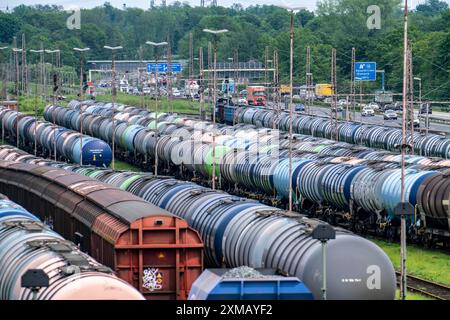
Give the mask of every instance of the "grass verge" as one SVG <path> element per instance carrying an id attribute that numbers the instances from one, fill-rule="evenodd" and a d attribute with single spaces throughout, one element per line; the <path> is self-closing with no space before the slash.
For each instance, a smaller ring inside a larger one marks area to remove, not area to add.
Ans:
<path id="1" fill-rule="evenodd" d="M 450 285 L 450 255 L 441 251 L 433 250 L 428 250 L 415 245 L 407 245 L 407 272 L 412 275 L 428 280 L 448 285 Z M 373 239 L 369 239 L 381 247 L 389 257 L 396 269 L 400 269 L 400 247 L 398 243 L 391 243 L 383 240 Z"/>
<path id="2" fill-rule="evenodd" d="M 122 161 L 115 160 L 115 170 L 128 171 L 138 172 L 142 171 L 140 168 L 127 163 Z M 110 165 L 110 168 L 112 168 L 112 165 Z"/>

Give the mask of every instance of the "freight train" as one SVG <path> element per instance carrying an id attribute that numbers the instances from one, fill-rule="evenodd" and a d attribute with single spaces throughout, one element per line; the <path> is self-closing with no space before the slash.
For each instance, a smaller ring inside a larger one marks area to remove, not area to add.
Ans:
<path id="1" fill-rule="evenodd" d="M 136 289 L 113 274 L 112 270 L 102 265 L 84 253 L 73 243 L 66 240 L 43 223 L 35 216 L 22 207 L 0 195 L 0 300 L 141 300 L 145 299 Z M 22 287 L 21 280 L 27 271 L 31 271 L 42 270 L 48 277 L 48 286 L 40 288 L 36 291 L 31 287 Z"/>
<path id="2" fill-rule="evenodd" d="M 321 138 L 330 139 L 337 136 L 336 141 L 391 151 L 399 152 L 399 147 L 402 143 L 402 129 L 335 120 L 328 118 L 298 114 L 294 114 L 292 121 L 293 133 L 303 134 Z M 216 121 L 228 124 L 239 123 L 252 124 L 258 127 L 277 128 L 280 130 L 289 131 L 289 112 L 276 112 L 270 109 L 242 107 L 226 104 L 220 104 L 216 109 Z M 443 136 L 433 134 L 423 135 L 418 132 L 414 132 L 413 139 L 408 134 L 408 143 L 413 142 L 414 153 L 419 156 L 434 157 L 438 157 L 446 159 L 450 159 L 450 139 Z"/>
<path id="3" fill-rule="evenodd" d="M 44 166 L 40 171 L 49 166 L 58 167 L 94 178 L 132 193 L 184 219 L 201 234 L 205 247 L 205 265 L 212 267 L 225 266 L 229 267 L 248 266 L 255 268 L 275 268 L 285 274 L 295 276 L 305 283 L 316 299 L 321 298 L 321 246 L 319 241 L 311 239 L 311 231 L 321 222 L 299 214 L 294 214 L 250 200 L 234 196 L 220 191 L 216 191 L 188 182 L 181 181 L 170 178 L 153 178 L 146 173 L 126 172 L 116 172 L 106 169 L 78 166 L 41 159 L 25 153 L 13 147 L 1 146 L 0 156 L 28 163 L 34 163 Z M 393 299 L 395 294 L 395 274 L 392 264 L 382 250 L 371 242 L 340 228 L 336 228 L 337 238 L 329 242 L 327 262 L 334 267 L 328 270 L 328 299 Z"/>
<path id="4" fill-rule="evenodd" d="M 373 161 L 371 157 L 365 159 L 330 156 L 302 151 L 295 155 L 292 180 L 296 209 L 311 216 L 364 233 L 369 231 L 392 238 L 398 235 L 398 219 L 394 213 L 394 208 L 401 198 L 400 172 L 398 160 L 391 154 L 391 162 Z M 147 156 L 153 157 L 157 153 L 160 162 L 171 168 L 170 174 L 179 172 L 180 165 L 190 174 L 189 179 L 194 174 L 210 179 L 213 164 L 210 124 L 176 117 L 170 114 L 158 123 L 160 139 L 155 139 L 155 131 L 147 128 L 155 124 L 155 119 L 141 114 L 149 114 L 145 110 L 129 107 L 124 107 L 133 113 L 119 112 L 116 117 L 123 120 L 118 123 L 116 128 L 116 140 L 120 148 L 126 151 L 125 158 L 134 163 L 140 158 L 143 164 Z M 226 182 L 222 186 L 225 190 L 232 191 L 238 186 L 262 193 L 264 198 L 274 194 L 285 201 L 288 197 L 289 174 L 286 157 L 286 150 L 279 149 L 278 157 L 274 156 L 273 137 L 267 129 L 256 131 L 237 131 L 230 135 L 230 128 L 222 127 L 221 131 L 228 134 L 216 135 L 216 176 Z M 428 182 L 433 178 L 442 183 L 450 183 L 445 177 L 448 165 L 447 160 L 430 159 L 422 156 L 409 157 L 411 162 L 408 166 L 405 194 L 406 200 L 414 206 L 415 210 L 409 221 L 409 233 L 412 240 L 425 243 L 431 246 L 438 242 L 448 245 L 450 226 L 445 194 L 437 193 L 437 189 L 430 189 Z M 111 112 L 107 107 L 91 105 L 90 109 L 94 114 L 89 114 L 91 134 L 103 138 L 102 126 L 111 121 L 109 117 L 96 116 L 94 113 Z M 62 124 L 68 124 L 78 111 L 59 107 L 50 107 L 46 109 L 46 117 L 57 111 Z M 351 150 L 358 156 L 370 155 L 372 151 L 367 149 Z M 286 145 L 287 140 L 283 139 L 279 145 Z M 251 134 L 255 134 L 255 139 L 251 139 Z M 441 165 L 431 166 L 433 162 Z M 255 141 L 263 142 L 262 146 Z M 444 204 L 438 206 L 434 202 Z"/>
<path id="5" fill-rule="evenodd" d="M 50 155 L 56 152 L 60 159 L 66 159 L 74 163 L 81 163 L 85 165 L 91 165 L 108 167 L 112 158 L 111 147 L 100 139 L 89 137 L 78 132 L 64 128 L 59 127 L 50 122 L 40 121 L 35 118 L 13 110 L 0 106 L 0 110 L 1 126 L 4 134 L 6 130 L 11 142 L 21 141 L 30 144 L 37 144 Z"/>
<path id="6" fill-rule="evenodd" d="M 0 161 L 0 191 L 12 200 L 38 215 L 41 220 L 50 225 L 65 238 L 77 244 L 81 250 L 86 252 L 93 258 L 113 270 L 119 278 L 131 284 L 147 299 L 186 299 L 193 281 L 201 274 L 203 266 L 203 245 L 198 233 L 188 226 L 186 221 L 129 193 L 85 176 L 58 168 L 22 163 Z"/>

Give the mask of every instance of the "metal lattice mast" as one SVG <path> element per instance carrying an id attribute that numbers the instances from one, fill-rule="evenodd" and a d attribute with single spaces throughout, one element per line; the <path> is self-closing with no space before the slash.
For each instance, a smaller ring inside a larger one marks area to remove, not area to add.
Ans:
<path id="1" fill-rule="evenodd" d="M 280 92 L 279 87 L 279 68 L 278 51 L 276 48 L 274 51 L 274 55 L 273 59 L 274 63 L 274 80 L 273 78 L 274 86 L 274 101 L 275 99 L 273 106 L 274 106 L 276 115 L 273 120 L 273 129 L 276 129 L 278 125 L 279 114 L 280 104 L 279 106 L 280 101 L 280 97 L 279 96 Z"/>
<path id="2" fill-rule="evenodd" d="M 293 191 L 292 174 L 293 176 L 292 167 L 293 158 L 292 152 L 293 152 L 292 148 L 293 138 L 293 65 L 294 59 L 293 61 L 294 31 L 294 14 L 291 10 L 290 29 L 290 79 L 289 86 L 290 90 L 289 109 L 289 212 L 292 212 L 293 206 Z"/>
<path id="3" fill-rule="evenodd" d="M 144 63 L 143 62 L 144 48 L 141 44 L 138 51 L 140 62 L 140 64 L 141 70 L 139 70 L 138 75 L 138 82 L 141 87 L 141 94 L 140 92 L 141 100 L 141 108 L 144 108 L 144 83 L 143 70 L 145 67 Z"/>
<path id="4" fill-rule="evenodd" d="M 337 97 L 336 76 L 336 49 L 332 47 L 331 58 L 331 80 L 333 95 L 333 101 L 334 111 L 331 112 L 331 118 L 332 126 L 335 130 L 332 130 L 331 138 L 333 141 L 333 139 L 337 140 L 337 137 L 335 136 L 336 132 L 335 131 L 337 128 Z"/>
<path id="5" fill-rule="evenodd" d="M 268 86 L 268 72 L 267 68 L 268 60 L 269 60 L 268 58 L 269 50 L 268 46 L 265 46 L 264 55 L 264 85 L 267 86 Z"/>
<path id="6" fill-rule="evenodd" d="M 193 72 L 194 67 L 194 63 L 193 44 L 193 34 L 191 31 L 189 34 L 189 80 L 192 80 L 193 78 L 194 70 Z"/>
<path id="7" fill-rule="evenodd" d="M 408 72 L 409 72 L 408 76 L 409 98 L 409 113 L 410 135 L 410 139 L 409 143 L 411 147 L 410 151 L 411 155 L 414 155 L 414 88 L 413 71 L 412 48 L 412 44 L 410 40 L 409 42 L 408 57 L 408 67 L 409 65 Z"/>
<path id="8" fill-rule="evenodd" d="M 239 77 L 238 73 L 239 65 L 239 60 L 238 49 L 234 49 L 233 64 L 234 62 L 234 76 L 235 88 L 234 95 L 236 102 L 238 99 L 238 89 Z M 236 121 L 236 117 L 234 115 L 233 120 L 233 125 L 234 125 Z"/>
<path id="9" fill-rule="evenodd" d="M 357 118 L 356 117 L 355 94 L 356 92 L 355 89 L 355 80 L 354 76 L 355 68 L 354 70 L 356 59 L 356 54 L 354 46 L 352 49 L 351 60 L 351 80 L 350 87 L 351 101 L 353 112 L 353 119 Z"/>
<path id="10" fill-rule="evenodd" d="M 212 68 L 212 43 L 210 42 L 208 42 L 208 83 L 208 100 L 211 100 L 212 88 L 211 70 Z M 211 110 L 211 120 L 213 116 L 212 113 L 215 110 Z"/>
<path id="11" fill-rule="evenodd" d="M 237 93 L 237 86 L 239 82 L 240 78 L 239 65 L 240 64 L 239 59 L 239 51 L 240 50 L 236 49 L 234 51 L 234 60 L 236 68 L 235 71 L 235 76 L 236 80 L 235 89 Z"/>
<path id="12" fill-rule="evenodd" d="M 22 34 L 22 95 L 25 93 L 26 96 L 28 96 L 28 72 L 27 67 L 26 48 L 26 43 L 25 34 Z"/>
<path id="13" fill-rule="evenodd" d="M 17 96 L 19 92 L 19 69 L 18 54 L 17 43 L 17 39 L 14 35 L 13 39 L 13 43 L 14 63 L 14 95 Z"/>
<path id="14" fill-rule="evenodd" d="M 168 110 L 173 113 L 173 109 L 172 88 L 172 54 L 169 35 L 167 38 L 167 44 L 168 42 L 167 49 L 168 66 L 167 81 L 168 97 L 168 101 L 169 107 L 168 105 Z"/>
<path id="15" fill-rule="evenodd" d="M 401 202 L 405 203 L 405 152 L 407 147 L 406 132 L 406 123 L 407 101 L 407 84 L 408 76 L 407 78 L 408 68 L 408 33 L 407 35 L 408 27 L 408 1 L 405 0 L 404 13 L 404 36 L 403 51 L 404 49 L 403 58 L 403 99 L 402 112 L 403 110 L 402 119 L 402 134 L 401 157 Z M 406 220 L 403 215 L 401 218 L 401 244 L 400 249 L 401 253 L 400 270 L 401 275 L 400 288 L 400 296 L 402 300 L 406 299 L 407 286 L 406 271 Z"/>
<path id="16" fill-rule="evenodd" d="M 310 111 L 310 100 L 311 96 L 310 92 L 312 84 L 311 77 L 312 77 L 311 68 L 311 53 L 310 46 L 307 47 L 306 62 L 306 96 L 306 112 L 309 113 Z"/>
<path id="17" fill-rule="evenodd" d="M 204 120 L 204 93 L 204 62 L 203 51 L 203 47 L 199 47 L 199 78 L 200 98 L 200 114 L 201 120 Z"/>
<path id="18" fill-rule="evenodd" d="M 115 104 L 117 92 L 116 87 L 116 80 L 115 59 L 115 51 L 118 50 L 123 49 L 122 46 L 110 47 L 112 46 L 104 46 L 105 49 L 111 50 L 111 61 L 112 83 L 112 108 L 111 106 L 112 112 L 111 116 L 112 126 L 112 138 L 111 136 L 112 144 L 112 169 L 115 170 L 115 124 L 116 126 L 115 119 Z"/>

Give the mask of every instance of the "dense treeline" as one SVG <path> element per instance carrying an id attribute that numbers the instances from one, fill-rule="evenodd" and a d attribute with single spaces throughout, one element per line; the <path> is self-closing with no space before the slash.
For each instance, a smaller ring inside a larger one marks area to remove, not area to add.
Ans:
<path id="1" fill-rule="evenodd" d="M 62 64 L 77 65 L 78 59 L 72 48 L 87 46 L 91 48 L 89 59 L 110 59 L 110 51 L 103 49 L 103 45 L 121 45 L 125 48 L 117 56 L 122 59 L 152 58 L 154 53 L 150 47 L 144 45 L 145 41 L 170 41 L 172 52 L 182 58 L 187 58 L 189 53 L 189 32 L 193 33 L 195 57 L 199 47 L 203 46 L 206 63 L 207 44 L 211 37 L 201 31 L 205 28 L 225 28 L 231 31 L 220 37 L 218 44 L 219 61 L 233 56 L 234 49 L 239 50 L 239 61 L 262 60 L 266 46 L 270 47 L 270 56 L 276 47 L 279 53 L 282 80 L 287 79 L 289 67 L 289 12 L 274 6 L 252 6 L 244 9 L 241 5 L 235 4 L 229 8 L 219 7 L 193 7 L 178 2 L 166 7 L 157 7 L 147 10 L 134 8 L 118 9 L 107 3 L 100 7 L 81 11 L 81 30 L 69 30 L 66 26 L 66 20 L 70 14 L 55 6 L 17 6 L 9 13 L 0 13 L 0 43 L 10 46 L 14 35 L 18 37 L 19 46 L 22 33 L 26 34 L 28 48 L 39 48 L 41 42 L 48 49 L 58 48 L 62 50 Z M 304 82 L 307 45 L 311 47 L 314 82 L 329 82 L 331 53 L 333 46 L 337 49 L 338 90 L 345 91 L 350 78 L 351 58 L 351 48 L 355 46 L 357 60 L 362 61 L 366 60 L 377 61 L 378 67 L 386 69 L 386 87 L 401 92 L 403 36 L 403 15 L 400 0 L 321 0 L 315 13 L 302 10 L 295 15 L 295 78 L 298 83 Z M 410 13 L 410 36 L 413 48 L 414 74 L 422 78 L 425 98 L 450 99 L 450 10 L 445 2 L 437 0 L 429 0 Z M 366 9 L 375 4 L 381 8 L 381 29 L 368 29 L 366 22 L 371 14 Z M 377 83 L 364 84 L 366 89 L 381 86 Z M 5 53 L 0 52 L 1 58 L 6 59 Z"/>

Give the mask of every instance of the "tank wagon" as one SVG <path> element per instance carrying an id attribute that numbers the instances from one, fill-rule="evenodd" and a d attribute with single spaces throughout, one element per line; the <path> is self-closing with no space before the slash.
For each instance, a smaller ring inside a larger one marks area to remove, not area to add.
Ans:
<path id="1" fill-rule="evenodd" d="M 398 145 L 401 145 L 402 137 L 402 129 L 385 127 L 381 126 L 346 122 L 337 120 L 337 125 L 328 118 L 322 118 L 314 116 L 295 114 L 292 120 L 294 133 L 303 134 L 324 138 L 331 139 L 333 132 L 337 132 L 338 141 L 341 141 L 364 146 L 392 151 L 398 151 Z M 233 123 L 233 118 L 238 123 L 253 124 L 262 127 L 272 128 L 275 120 L 275 126 L 281 130 L 289 131 L 289 112 L 281 112 L 277 117 L 274 111 L 258 108 L 239 107 L 235 108 L 231 119 L 221 119 L 226 123 Z M 414 148 L 415 154 L 430 157 L 440 157 L 446 159 L 450 159 L 450 139 L 445 137 L 433 134 L 423 135 L 415 131 L 414 136 Z"/>
<path id="2" fill-rule="evenodd" d="M 144 300 L 143 296 L 133 287 L 113 274 L 112 270 L 102 265 L 81 251 L 75 244 L 66 240 L 43 223 L 35 216 L 22 207 L 0 195 L 0 300 L 27 300 L 31 299 L 50 300 Z M 49 286 L 41 289 L 35 294 L 28 288 L 21 288 L 21 278 L 29 269 L 41 269 L 49 276 Z"/>
<path id="3" fill-rule="evenodd" d="M 294 151 L 316 153 L 321 155 L 334 156 L 354 157 L 362 159 L 400 163 L 401 159 L 397 149 L 390 151 L 375 150 L 372 148 L 384 149 L 384 145 L 367 147 L 363 146 L 357 146 L 353 143 L 346 142 L 342 139 L 337 141 L 305 134 L 294 134 Z M 270 117 L 262 116 L 257 116 L 262 109 L 250 109 L 255 113 L 250 113 L 251 120 L 256 113 L 254 124 L 241 123 L 232 127 L 214 126 L 209 122 L 188 119 L 171 114 L 162 113 L 158 114 L 158 125 L 159 133 L 163 135 L 172 133 L 176 128 L 193 129 L 199 131 L 210 131 L 213 127 L 217 128 L 217 135 L 230 134 L 239 137 L 234 132 L 248 130 L 255 132 L 257 127 L 259 127 L 258 133 L 267 135 L 271 134 L 278 138 L 280 144 L 287 148 L 287 134 L 282 131 L 272 129 L 272 113 Z M 101 128 L 95 129 L 97 123 L 104 124 L 105 119 L 99 120 L 95 115 L 101 115 L 110 119 L 112 114 L 112 105 L 108 103 L 95 103 L 91 101 L 80 102 L 73 99 L 64 112 L 61 107 L 47 106 L 45 114 L 47 119 L 51 119 L 55 113 L 59 115 L 57 122 L 63 126 L 79 130 L 79 126 L 73 126 L 80 120 L 72 121 L 81 117 L 78 112 L 83 111 L 83 118 L 90 120 L 84 122 L 84 128 L 93 136 L 99 137 L 103 140 L 110 141 L 112 136 L 110 128 L 106 135 Z M 126 131 L 119 129 L 120 135 L 116 135 L 116 141 L 120 142 L 125 139 L 129 141 L 135 141 L 134 146 L 137 152 L 143 152 L 142 143 L 155 135 L 144 134 L 139 130 L 143 128 L 152 129 L 156 128 L 155 113 L 140 108 L 115 104 L 117 123 L 125 122 L 129 125 L 133 125 L 133 129 Z M 426 166 L 450 167 L 450 160 L 434 157 L 429 157 L 415 154 L 406 156 L 406 162 L 410 164 L 418 164 Z M 320 129 L 326 123 L 319 117 L 318 121 Z M 154 148 L 154 142 L 145 146 Z M 283 126 L 288 126 L 287 118 Z M 132 150 L 131 143 L 126 148 Z M 127 126 L 122 123 L 123 128 Z"/>
<path id="4" fill-rule="evenodd" d="M 0 106 L 0 125 L 10 141 L 14 142 L 18 139 L 21 144 L 31 146 L 36 142 L 39 146 L 49 154 L 54 153 L 56 143 L 56 152 L 60 157 L 74 163 L 79 163 L 83 162 L 84 165 L 91 165 L 108 167 L 112 158 L 112 151 L 108 144 L 99 139 L 87 136 L 75 131 L 55 125 L 50 122 L 36 120 L 36 117 L 26 116 L 25 114 Z"/>
<path id="5" fill-rule="evenodd" d="M 320 270 L 321 266 L 321 248 L 319 242 L 311 238 L 310 233 L 320 221 L 297 214 L 289 214 L 285 211 L 250 200 L 202 187 L 193 183 L 165 178 L 152 178 L 147 173 L 124 172 L 114 172 L 106 169 L 83 167 L 37 159 L 32 156 L 26 160 L 47 165 L 56 166 L 95 178 L 124 190 L 128 191 L 185 219 L 191 227 L 199 231 L 205 244 L 205 265 L 212 267 L 224 266 L 231 267 L 246 265 L 256 268 L 274 268 L 301 279 L 313 293 L 316 298 L 320 298 L 321 288 Z M 329 286 L 329 297 L 336 299 L 393 299 L 395 290 L 395 277 L 393 267 L 386 255 L 374 244 L 341 228 L 337 228 L 337 239 L 330 243 L 330 255 L 326 258 L 334 267 L 331 276 L 333 284 Z"/>
<path id="6" fill-rule="evenodd" d="M 96 260 L 112 269 L 118 277 L 133 285 L 143 295 L 149 299 L 186 299 L 192 283 L 202 272 L 203 260 L 202 251 L 203 245 L 198 233 L 188 226 L 186 221 L 129 193 L 82 175 L 59 168 L 1 161 L 0 166 L 0 191 L 13 200 L 36 214 L 65 238 L 78 244 L 81 250 L 85 251 Z"/>
<path id="7" fill-rule="evenodd" d="M 314 144 L 299 142 L 295 156 L 293 177 L 294 197 L 298 210 L 332 223 L 365 233 L 369 231 L 392 238 L 399 234 L 398 221 L 392 210 L 400 200 L 399 156 L 392 153 L 374 151 L 366 148 L 342 149 L 331 144 Z M 263 129 L 253 131 L 255 138 L 250 137 L 248 131 L 235 131 L 231 135 L 225 126 L 216 137 L 216 176 L 221 178 L 223 189 L 236 192 L 236 184 L 243 189 L 261 192 L 260 198 L 274 194 L 285 203 L 288 196 L 289 174 L 286 157 L 287 139 L 281 139 L 276 147 L 278 151 L 278 158 L 273 155 L 271 130 Z M 186 120 L 181 123 L 166 124 L 160 127 L 157 152 L 160 162 L 170 167 L 170 172 L 177 174 L 181 165 L 188 173 L 183 178 L 191 178 L 193 174 L 199 174 L 206 179 L 210 179 L 212 168 L 212 151 L 210 127 L 208 123 Z M 437 175 L 439 171 L 447 171 L 448 160 L 427 158 L 422 156 L 411 156 L 407 158 L 408 164 L 406 198 L 416 209 L 415 214 L 409 221 L 409 229 L 410 238 L 418 242 L 424 242 L 431 246 L 442 240 L 446 246 L 450 235 L 450 224 L 433 223 L 433 215 L 419 203 L 417 189 L 427 177 Z M 138 158 L 135 154 L 141 154 L 141 163 L 146 163 L 146 156 L 154 157 L 155 151 L 155 132 L 138 124 L 129 125 L 145 120 L 151 123 L 153 118 L 141 116 L 149 113 L 134 107 L 125 107 L 130 112 L 118 113 L 118 117 L 128 121 L 117 125 L 116 140 L 121 148 L 130 154 L 122 156 L 134 164 Z M 85 113 L 105 114 L 112 111 L 106 106 L 100 105 L 90 105 Z M 119 132 L 121 126 L 136 129 L 132 139 L 123 131 Z M 49 106 L 48 113 L 56 112 L 60 114 L 73 112 L 57 106 L 51 111 Z M 111 119 L 92 115 L 91 120 L 101 119 L 107 123 Z M 441 213 L 441 222 L 449 216 Z M 102 136 L 101 131 L 91 133 L 96 136 Z M 133 147 L 123 141 L 134 141 Z"/>

